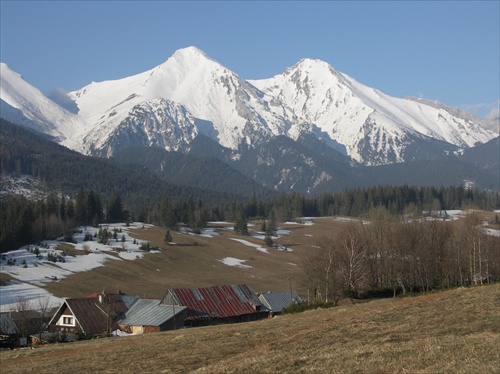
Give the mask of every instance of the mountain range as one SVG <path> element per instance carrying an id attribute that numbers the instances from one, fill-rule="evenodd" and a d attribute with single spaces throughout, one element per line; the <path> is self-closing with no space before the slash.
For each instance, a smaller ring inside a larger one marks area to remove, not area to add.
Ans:
<path id="1" fill-rule="evenodd" d="M 360 83 L 321 60 L 304 59 L 272 78 L 260 80 L 245 80 L 195 47 L 189 47 L 177 51 L 164 63 L 148 71 L 119 80 L 96 82 L 62 96 L 48 98 L 5 64 L 1 63 L 1 117 L 12 123 L 25 126 L 52 137 L 53 141 L 85 155 L 112 158 L 132 163 L 138 163 L 165 178 L 178 178 L 182 172 L 166 160 L 176 153 L 177 161 L 189 165 L 209 164 L 237 172 L 272 190 L 316 193 L 359 185 L 386 183 L 393 180 L 397 183 L 440 184 L 460 183 L 466 179 L 478 181 L 482 188 L 498 188 L 498 128 L 466 112 L 423 99 L 392 97 Z M 203 184 L 199 176 L 187 184 Z M 199 172 L 211 172 L 208 166 Z M 435 168 L 435 173 L 429 173 L 428 167 Z"/>

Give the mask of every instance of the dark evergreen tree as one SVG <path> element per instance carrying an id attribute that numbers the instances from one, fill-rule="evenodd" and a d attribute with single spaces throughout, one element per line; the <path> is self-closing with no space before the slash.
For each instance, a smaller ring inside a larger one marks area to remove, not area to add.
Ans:
<path id="1" fill-rule="evenodd" d="M 79 225 L 83 225 L 87 224 L 87 196 L 82 186 L 76 196 L 75 209 L 75 213 L 76 223 Z"/>
<path id="2" fill-rule="evenodd" d="M 172 237 L 170 231 L 171 230 L 167 230 L 165 236 L 164 241 L 167 245 L 168 244 L 172 242 Z"/>
<path id="3" fill-rule="evenodd" d="M 126 218 L 121 199 L 119 193 L 114 189 L 108 202 L 107 215 L 107 221 L 111 223 L 112 222 L 120 222 L 125 221 Z"/>
<path id="4" fill-rule="evenodd" d="M 264 241 L 266 246 L 271 247 L 275 246 L 274 245 L 274 243 L 270 235 L 266 235 Z"/>
<path id="5" fill-rule="evenodd" d="M 249 235 L 248 230 L 247 219 L 245 213 L 243 209 L 241 209 L 238 214 L 236 220 L 234 227 L 234 231 L 242 235 Z"/>

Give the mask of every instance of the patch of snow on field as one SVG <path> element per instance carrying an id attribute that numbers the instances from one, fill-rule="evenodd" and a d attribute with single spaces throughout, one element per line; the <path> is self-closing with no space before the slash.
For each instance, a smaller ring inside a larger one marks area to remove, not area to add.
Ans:
<path id="1" fill-rule="evenodd" d="M 276 233 L 278 237 L 280 237 L 288 235 L 292 234 L 290 230 L 282 229 L 278 229 Z"/>
<path id="2" fill-rule="evenodd" d="M 221 260 L 217 260 L 229 266 L 234 266 L 242 268 L 252 268 L 252 266 L 242 264 L 247 261 L 231 257 L 225 257 L 225 258 Z"/>
<path id="3" fill-rule="evenodd" d="M 269 253 L 267 249 L 257 244 L 252 243 L 242 239 L 232 238 L 230 238 L 230 239 L 241 243 L 247 246 L 256 248 L 257 250 L 265 253 Z"/>
<path id="4" fill-rule="evenodd" d="M 43 287 L 45 283 L 60 280 L 74 273 L 87 271 L 104 265 L 105 261 L 114 260 L 118 261 L 138 259 L 144 257 L 144 252 L 140 250 L 141 242 L 135 241 L 128 233 L 129 229 L 149 228 L 153 226 L 140 223 L 133 223 L 128 226 L 124 224 L 101 225 L 101 228 L 106 228 L 112 232 L 115 229 L 122 232 L 117 232 L 117 239 L 110 239 L 108 244 L 98 243 L 93 235 L 98 233 L 99 228 L 91 227 L 79 227 L 73 236 L 75 243 L 66 243 L 73 247 L 72 252 L 77 251 L 76 255 L 67 255 L 64 250 L 55 249 L 64 241 L 44 241 L 37 245 L 28 245 L 14 251 L 3 253 L 0 258 L 0 271 L 13 277 L 15 281 L 0 287 L 0 311 L 10 310 L 13 296 L 17 301 L 20 297 L 37 299 L 47 296 L 48 292 Z M 59 259 L 55 262 L 49 261 L 49 257 L 55 256 Z M 93 237 L 92 241 L 84 241 L 85 235 Z M 38 256 L 34 253 L 36 248 L 39 252 Z M 41 295 L 36 298 L 32 295 Z"/>
<path id="5" fill-rule="evenodd" d="M 355 218 L 343 217 L 335 217 L 335 221 L 342 222 L 359 222 L 359 220 Z"/>
<path id="6" fill-rule="evenodd" d="M 199 236 L 211 238 L 215 236 L 219 235 L 219 233 L 217 233 L 215 228 L 205 228 L 199 235 Z"/>
<path id="7" fill-rule="evenodd" d="M 280 251 L 294 252 L 293 251 L 293 249 L 289 247 L 279 244 L 280 245 L 275 245 L 275 248 Z"/>
<path id="8" fill-rule="evenodd" d="M 309 226 L 314 224 L 310 218 L 309 218 L 299 222 L 293 221 L 288 221 L 283 224 L 290 225 L 304 225 Z"/>
<path id="9" fill-rule="evenodd" d="M 251 237 L 254 238 L 262 240 L 265 240 L 265 235 L 263 233 L 260 233 L 256 234 L 250 234 Z"/>
<path id="10" fill-rule="evenodd" d="M 297 220 L 299 220 L 299 224 L 309 225 L 313 225 L 314 224 L 313 220 L 315 220 L 325 218 L 323 217 L 297 217 Z"/>
<path id="11" fill-rule="evenodd" d="M 486 234 L 491 236 L 500 237 L 500 230 L 492 229 L 488 228 L 484 228 L 484 230 Z"/>
<path id="12" fill-rule="evenodd" d="M 0 298 L 1 302 L 0 307 L 0 312 L 8 312 L 16 309 L 16 305 L 21 298 L 29 303 L 31 308 L 37 309 L 38 305 L 38 300 L 43 300 L 47 297 L 49 298 L 48 303 L 49 307 L 55 307 L 60 305 L 63 299 L 54 296 L 43 288 L 27 283 L 17 281 L 13 281 L 5 286 L 0 287 Z"/>

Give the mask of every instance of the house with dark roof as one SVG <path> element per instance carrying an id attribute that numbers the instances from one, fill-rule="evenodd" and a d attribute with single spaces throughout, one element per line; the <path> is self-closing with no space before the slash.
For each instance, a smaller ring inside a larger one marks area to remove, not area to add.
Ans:
<path id="1" fill-rule="evenodd" d="M 109 336 L 117 328 L 116 321 L 124 316 L 129 307 L 139 297 L 120 294 L 110 294 L 102 293 L 94 297 L 94 295 L 84 298 L 80 298 L 66 299 L 60 307 L 56 311 L 49 323 L 49 331 L 53 333 L 75 334 L 82 334 L 89 337 L 96 337 L 105 335 Z"/>
<path id="2" fill-rule="evenodd" d="M 13 347 L 16 343 L 18 335 L 18 329 L 13 318 L 12 317 L 11 312 L 0 312 L 0 347 Z"/>
<path id="3" fill-rule="evenodd" d="M 187 307 L 181 306 L 160 304 L 161 300 L 143 299 L 137 299 L 125 313 L 124 317 L 118 320 L 117 324 L 121 331 L 133 334 L 140 334 L 177 329 L 184 327 L 184 321 L 187 316 Z"/>
<path id="4" fill-rule="evenodd" d="M 194 326 L 252 321 L 268 317 L 269 309 L 261 303 L 251 288 L 247 285 L 223 285 L 200 288 L 169 288 L 161 303 L 168 305 L 182 306 L 187 308 L 187 315 L 184 321 L 186 326 Z"/>
<path id="5" fill-rule="evenodd" d="M 280 315 L 283 309 L 293 304 L 302 303 L 304 302 L 294 291 L 292 292 L 271 292 L 259 295 L 259 299 L 271 312 L 271 316 Z"/>

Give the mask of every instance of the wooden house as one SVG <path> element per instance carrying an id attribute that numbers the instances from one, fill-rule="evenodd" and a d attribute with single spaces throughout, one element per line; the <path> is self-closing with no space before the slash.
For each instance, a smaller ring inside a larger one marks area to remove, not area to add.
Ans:
<path id="1" fill-rule="evenodd" d="M 183 306 L 187 308 L 187 315 L 184 322 L 186 326 L 193 326 L 252 321 L 268 317 L 269 312 L 268 308 L 263 305 L 248 285 L 236 285 L 223 285 L 201 288 L 169 288 L 161 303 L 168 305 Z"/>
<path id="2" fill-rule="evenodd" d="M 66 299 L 60 307 L 56 311 L 49 323 L 49 332 L 60 334 L 82 334 L 88 337 L 108 336 L 117 328 L 116 321 L 124 316 L 125 313 L 128 309 L 138 297 L 119 294 L 107 294 L 103 293 L 93 297 Z"/>
<path id="3" fill-rule="evenodd" d="M 177 329 L 184 327 L 184 320 L 187 315 L 187 308 L 182 306 L 160 304 L 160 300 L 142 299 L 137 299 L 125 313 L 124 317 L 116 322 L 121 331 L 133 334 L 140 334 Z"/>
<path id="4" fill-rule="evenodd" d="M 11 348 L 17 345 L 18 333 L 18 329 L 13 318 L 12 317 L 11 312 L 0 312 L 0 347 L 9 347 Z"/>
<path id="5" fill-rule="evenodd" d="M 283 309 L 293 304 L 299 303 L 303 303 L 303 300 L 294 292 L 271 292 L 259 295 L 259 300 L 270 310 L 271 316 L 280 315 Z"/>

